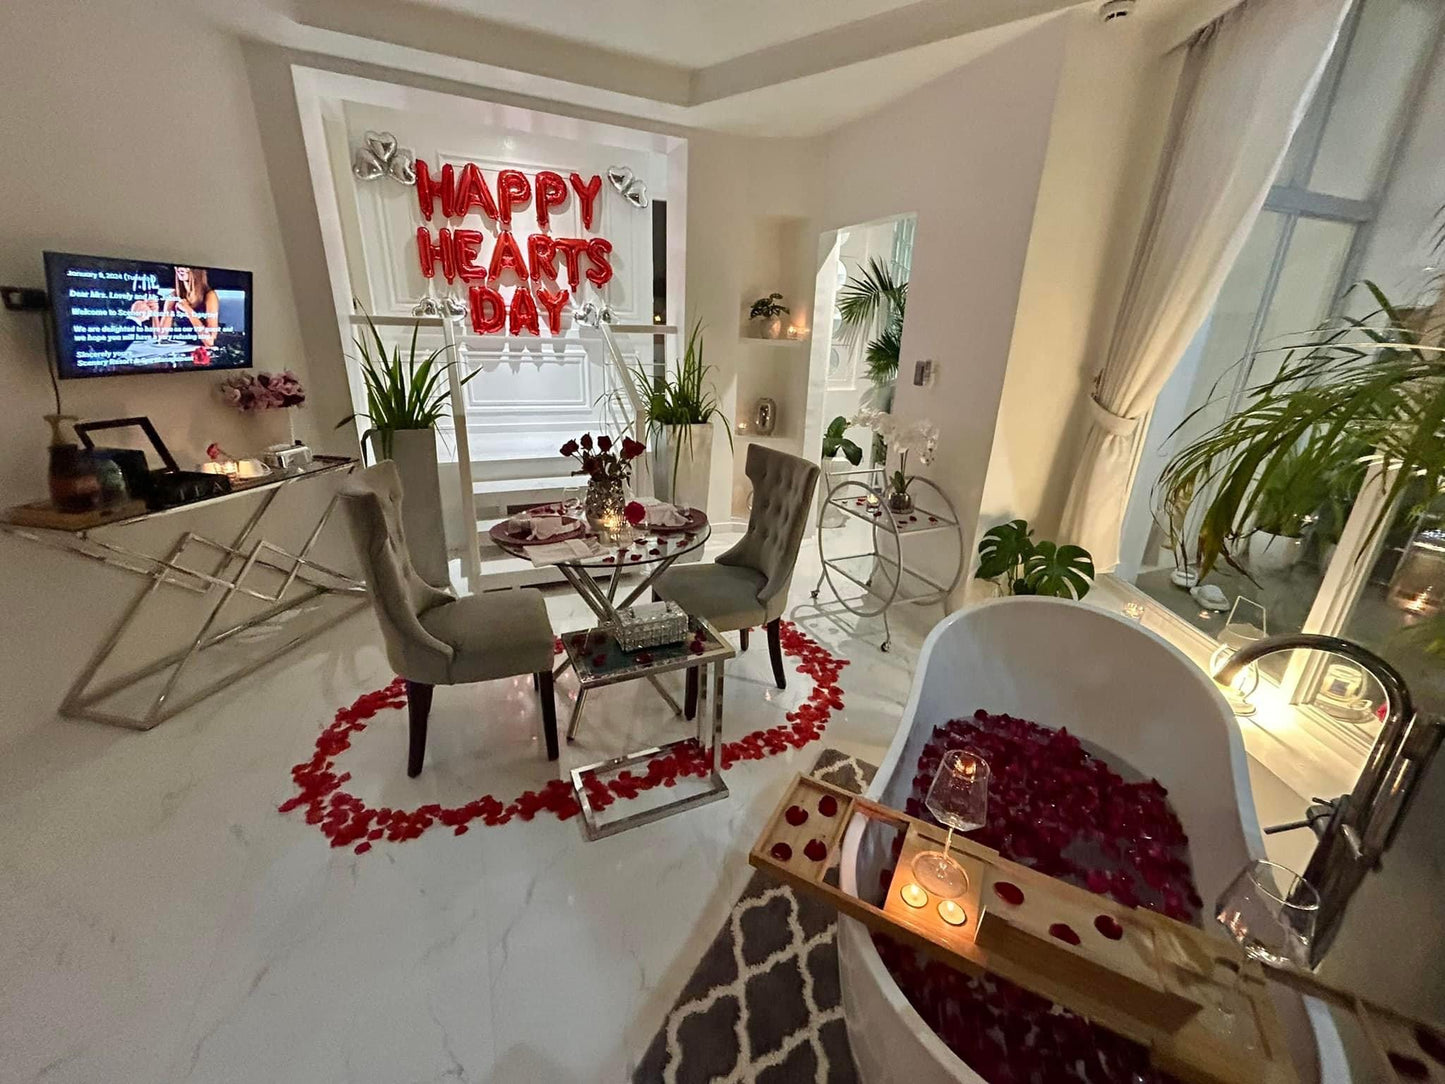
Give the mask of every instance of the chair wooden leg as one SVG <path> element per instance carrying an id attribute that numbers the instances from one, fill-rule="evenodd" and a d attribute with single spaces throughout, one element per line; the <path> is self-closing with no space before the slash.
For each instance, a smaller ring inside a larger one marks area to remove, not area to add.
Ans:
<path id="1" fill-rule="evenodd" d="M 700 667 L 688 667 L 685 673 L 685 687 L 684 714 L 686 719 L 691 720 L 696 716 L 699 692 L 699 681 Z"/>
<path id="2" fill-rule="evenodd" d="M 544 736 L 549 761 L 556 761 L 559 756 L 559 749 L 553 676 L 549 669 L 535 674 L 540 700 L 543 719 Z"/>
<path id="3" fill-rule="evenodd" d="M 786 689 L 786 682 L 780 640 L 780 624 L 781 618 L 776 618 L 766 624 L 769 652 L 776 684 L 779 689 Z"/>
<path id="4" fill-rule="evenodd" d="M 409 718 L 409 746 L 407 775 L 414 778 L 419 775 L 422 769 L 425 752 L 428 719 L 433 697 L 434 687 L 429 684 L 407 681 L 408 714 Z"/>
<path id="5" fill-rule="evenodd" d="M 740 647 L 741 652 L 747 652 L 749 645 L 749 637 L 750 629 L 746 627 L 739 629 Z"/>

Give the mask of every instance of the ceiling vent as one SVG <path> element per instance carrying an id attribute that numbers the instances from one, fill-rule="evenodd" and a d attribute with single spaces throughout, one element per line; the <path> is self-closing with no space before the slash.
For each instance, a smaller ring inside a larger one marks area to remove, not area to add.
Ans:
<path id="1" fill-rule="evenodd" d="M 1099 9 L 1099 14 L 1102 21 L 1106 23 L 1121 20 L 1129 16 L 1135 9 L 1135 0 L 1107 0 Z"/>

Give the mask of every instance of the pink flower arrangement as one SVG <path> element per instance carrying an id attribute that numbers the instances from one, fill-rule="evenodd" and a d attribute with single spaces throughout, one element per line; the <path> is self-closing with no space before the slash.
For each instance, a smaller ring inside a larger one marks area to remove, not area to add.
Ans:
<path id="1" fill-rule="evenodd" d="M 305 391 L 294 371 L 287 370 L 279 373 L 238 374 L 227 378 L 220 384 L 220 395 L 227 404 L 244 413 L 253 413 L 267 410 L 291 408 L 304 404 L 306 397 Z"/>

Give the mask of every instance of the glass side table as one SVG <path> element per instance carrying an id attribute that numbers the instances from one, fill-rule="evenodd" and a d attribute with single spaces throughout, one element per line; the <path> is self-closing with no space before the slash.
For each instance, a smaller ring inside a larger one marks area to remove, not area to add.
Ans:
<path id="1" fill-rule="evenodd" d="M 568 728 L 568 741 L 574 738 L 585 700 L 593 689 L 640 679 L 655 679 L 661 674 L 701 667 L 696 736 L 637 751 L 572 769 L 571 775 L 574 792 L 581 808 L 583 832 L 589 840 L 601 839 L 728 796 L 728 790 L 722 778 L 718 760 L 724 693 L 724 663 L 736 653 L 708 621 L 692 616 L 688 634 L 682 642 L 625 652 L 607 627 L 563 633 L 561 639 L 580 686 Z M 647 803 L 643 809 L 625 816 L 607 818 L 604 811 L 594 810 L 588 800 L 586 786 L 588 779 L 605 780 L 669 753 L 680 752 L 692 759 L 700 750 L 709 771 L 704 780 L 682 779 L 671 789 L 677 796 L 666 801 Z M 706 669 L 713 669 L 712 722 L 708 725 Z"/>

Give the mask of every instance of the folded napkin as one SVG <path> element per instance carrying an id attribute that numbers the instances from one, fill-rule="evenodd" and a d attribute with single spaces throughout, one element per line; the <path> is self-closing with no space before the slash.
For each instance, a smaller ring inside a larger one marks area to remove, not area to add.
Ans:
<path id="1" fill-rule="evenodd" d="M 686 513 L 669 503 L 653 497 L 637 498 L 646 511 L 645 522 L 651 527 L 680 527 L 686 525 L 689 521 Z"/>
<path id="2" fill-rule="evenodd" d="M 605 551 L 595 540 L 583 538 L 531 546 L 526 548 L 526 554 L 536 568 L 538 567 L 599 556 Z"/>

